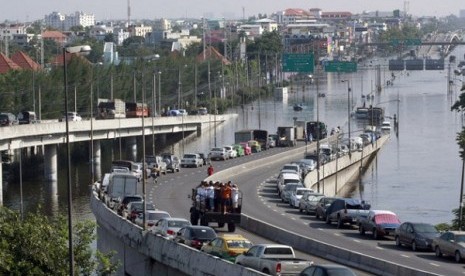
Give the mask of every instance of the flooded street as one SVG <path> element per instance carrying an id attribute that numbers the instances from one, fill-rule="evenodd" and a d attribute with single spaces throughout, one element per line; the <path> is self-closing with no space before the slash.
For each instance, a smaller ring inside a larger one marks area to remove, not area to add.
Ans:
<path id="1" fill-rule="evenodd" d="M 423 71 L 395 72 L 395 79 L 392 86 L 384 87 L 381 92 L 374 92 L 375 78 L 376 72 L 371 64 L 359 65 L 358 74 L 330 74 L 318 81 L 318 92 L 325 93 L 325 97 L 317 97 L 317 84 L 294 85 L 288 96 L 278 100 L 271 96 L 258 102 L 229 110 L 228 113 L 238 113 L 237 119 L 221 125 L 216 131 L 204 132 L 201 137 L 187 142 L 184 146 L 184 152 L 207 152 L 215 143 L 219 146 L 234 143 L 234 131 L 245 128 L 262 128 L 274 133 L 278 126 L 291 126 L 295 120 L 316 120 L 317 116 L 331 128 L 338 126 L 347 131 L 348 107 L 360 106 L 362 102 L 362 95 L 373 95 L 367 103 L 385 108 L 385 115 L 392 117 L 395 113 L 400 122 L 398 136 L 393 130 L 390 139 L 363 175 L 360 186 L 355 186 L 354 197 L 360 197 L 370 202 L 373 209 L 387 209 L 396 212 L 402 221 L 420 221 L 434 223 L 449 222 L 453 218 L 451 210 L 458 207 L 461 176 L 461 163 L 458 146 L 455 139 L 462 126 L 462 117 L 456 112 L 451 112 L 450 108 L 460 92 L 461 82 L 455 80 L 454 93 L 447 94 L 447 71 Z M 59 171 L 59 183 L 23 182 L 24 210 L 33 212 L 39 204 L 47 213 L 54 213 L 66 210 L 66 171 Z M 93 218 L 89 208 L 90 180 L 88 164 L 73 164 L 74 211 L 78 217 Z M 4 185 L 4 205 L 19 210 L 20 195 L 18 182 Z M 109 147 L 102 147 L 102 173 L 106 170 L 111 159 Z M 383 63 L 387 64 L 387 59 L 373 62 L 381 64 L 381 77 L 384 84 L 391 78 L 391 74 Z M 351 131 L 357 133 L 362 126 L 351 120 Z M 292 109 L 295 103 L 303 104 L 303 110 L 297 112 Z M 174 146 L 175 153 L 182 153 L 182 144 Z M 352 91 L 348 95 L 348 79 Z M 460 57 L 464 54 L 457 50 L 456 56 Z"/>

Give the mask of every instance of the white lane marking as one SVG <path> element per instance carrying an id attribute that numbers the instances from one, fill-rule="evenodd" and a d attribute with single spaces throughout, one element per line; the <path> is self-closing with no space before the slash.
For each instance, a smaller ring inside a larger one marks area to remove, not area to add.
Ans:
<path id="1" fill-rule="evenodd" d="M 296 218 L 292 217 L 291 218 L 292 220 L 296 220 Z"/>
<path id="2" fill-rule="evenodd" d="M 431 265 L 438 267 L 439 267 L 441 266 L 435 263 L 428 263 Z"/>
<path id="3" fill-rule="evenodd" d="M 321 228 L 317 228 L 318 230 L 323 231 L 325 230 Z"/>
<path id="4" fill-rule="evenodd" d="M 334 233 L 335 236 L 340 236 L 340 234 L 338 233 Z"/>
<path id="5" fill-rule="evenodd" d="M 278 210 L 274 209 L 273 210 L 273 211 L 278 212 Z"/>
<path id="6" fill-rule="evenodd" d="M 288 214 L 282 213 L 281 214 L 282 216 L 286 216 Z"/>
<path id="7" fill-rule="evenodd" d="M 406 258 L 410 258 L 410 256 L 402 254 L 401 255 L 401 256 Z"/>
<path id="8" fill-rule="evenodd" d="M 384 248 L 377 246 L 375 247 L 380 250 L 384 250 Z"/>
<path id="9" fill-rule="evenodd" d="M 355 242 L 360 243 L 362 241 L 354 239 L 352 240 Z"/>

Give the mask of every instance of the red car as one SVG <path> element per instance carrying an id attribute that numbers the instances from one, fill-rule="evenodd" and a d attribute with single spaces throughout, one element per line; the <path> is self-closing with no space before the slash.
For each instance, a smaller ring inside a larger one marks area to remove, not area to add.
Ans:
<path id="1" fill-rule="evenodd" d="M 241 142 L 240 144 L 244 149 L 244 155 L 250 155 L 252 154 L 252 150 L 250 146 L 249 146 L 247 142 Z"/>

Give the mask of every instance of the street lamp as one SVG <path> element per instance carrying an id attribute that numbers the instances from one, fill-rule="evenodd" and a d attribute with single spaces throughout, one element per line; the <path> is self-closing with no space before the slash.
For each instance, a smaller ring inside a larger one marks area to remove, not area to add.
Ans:
<path id="1" fill-rule="evenodd" d="M 65 122 L 66 130 L 66 148 L 67 170 L 67 189 L 68 194 L 67 199 L 68 203 L 68 238 L 69 270 L 69 274 L 72 276 L 74 275 L 74 264 L 73 241 L 72 210 L 72 198 L 71 175 L 70 152 L 69 129 L 68 106 L 68 87 L 67 68 L 66 53 L 70 54 L 77 53 L 88 54 L 91 50 L 90 46 L 86 45 L 79 45 L 81 46 L 65 47 L 62 48 L 63 63 L 64 83 L 64 91 L 65 95 L 64 110 L 66 118 Z"/>
<path id="2" fill-rule="evenodd" d="M 351 107 L 350 94 L 351 90 L 350 85 L 350 80 L 346 79 L 347 80 L 343 80 L 340 82 L 346 82 L 347 84 L 347 92 L 348 106 L 347 110 L 348 110 L 348 130 L 349 148 L 349 158 L 351 158 L 351 140 L 350 115 Z"/>

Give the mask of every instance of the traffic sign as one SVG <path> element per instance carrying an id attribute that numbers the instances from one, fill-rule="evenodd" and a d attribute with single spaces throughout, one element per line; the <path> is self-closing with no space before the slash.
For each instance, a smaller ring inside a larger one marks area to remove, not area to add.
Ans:
<path id="1" fill-rule="evenodd" d="M 284 54 L 283 55 L 283 72 L 288 72 L 309 73 L 313 73 L 314 69 L 314 58 L 312 53 L 286 53 Z"/>
<path id="2" fill-rule="evenodd" d="M 325 63 L 325 72 L 343 72 L 347 73 L 356 72 L 357 70 L 357 64 L 356 62 L 342 61 L 329 61 Z"/>

